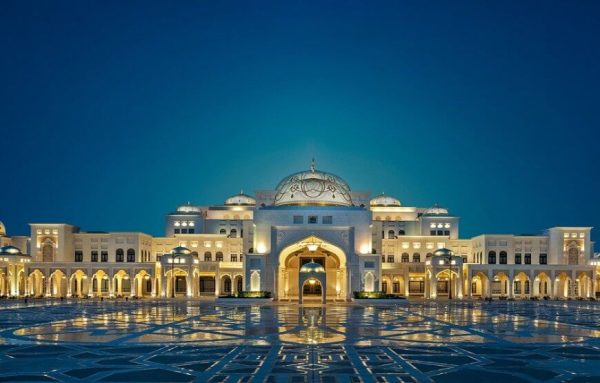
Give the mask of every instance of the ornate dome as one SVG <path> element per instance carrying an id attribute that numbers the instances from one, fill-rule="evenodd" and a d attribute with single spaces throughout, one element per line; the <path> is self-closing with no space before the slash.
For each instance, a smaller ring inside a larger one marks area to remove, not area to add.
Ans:
<path id="1" fill-rule="evenodd" d="M 447 208 L 442 207 L 437 204 L 434 205 L 434 206 L 424 211 L 422 215 L 425 216 L 448 216 L 449 212 Z"/>
<path id="2" fill-rule="evenodd" d="M 248 195 L 243 193 L 243 191 L 240 192 L 240 193 L 230 197 L 226 199 L 225 204 L 225 205 L 229 206 L 233 205 L 242 206 L 252 206 L 256 205 L 256 199 Z"/>
<path id="3" fill-rule="evenodd" d="M 377 207 L 400 207 L 401 205 L 400 201 L 392 196 L 388 196 L 383 193 L 370 200 L 370 206 Z"/>
<path id="4" fill-rule="evenodd" d="M 187 204 L 180 206 L 177 208 L 177 212 L 190 213 L 199 213 L 201 212 L 201 208 L 197 206 L 191 205 L 191 203 L 189 201 Z"/>
<path id="5" fill-rule="evenodd" d="M 437 250 L 432 254 L 435 256 L 443 256 L 445 257 L 452 256 L 454 255 L 452 251 L 452 250 L 446 248 L 442 248 Z"/>
<path id="6" fill-rule="evenodd" d="M 346 182 L 336 175 L 322 171 L 316 171 L 313 160 L 310 170 L 295 173 L 283 179 L 277 186 L 274 201 L 274 205 L 278 206 L 283 205 L 325 205 L 348 206 L 352 206 L 352 200 L 350 194 L 350 189 Z"/>
<path id="7" fill-rule="evenodd" d="M 325 273 L 325 270 L 323 266 L 318 263 L 314 262 L 314 259 L 310 262 L 305 264 L 300 268 L 299 272 L 302 273 Z"/>
<path id="8" fill-rule="evenodd" d="M 20 249 L 14 246 L 9 245 L 0 248 L 0 255 L 6 256 L 23 255 Z"/>
<path id="9" fill-rule="evenodd" d="M 191 250 L 188 249 L 188 248 L 181 246 L 180 246 L 173 248 L 171 252 L 172 254 L 183 255 L 187 255 L 191 254 Z"/>

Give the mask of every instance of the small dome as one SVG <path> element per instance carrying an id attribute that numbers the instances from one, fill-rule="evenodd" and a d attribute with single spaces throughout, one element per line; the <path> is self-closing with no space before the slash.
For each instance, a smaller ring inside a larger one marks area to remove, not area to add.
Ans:
<path id="1" fill-rule="evenodd" d="M 425 210 L 422 215 L 425 216 L 448 216 L 449 212 L 447 208 L 442 207 L 437 204 L 434 205 L 434 206 L 430 208 Z"/>
<path id="2" fill-rule="evenodd" d="M 274 201 L 274 205 L 278 206 L 285 205 L 314 205 L 337 206 L 352 206 L 352 201 L 348 184 L 338 176 L 331 173 L 315 170 L 314 160 L 309 170 L 298 172 L 284 178 L 277 186 Z"/>
<path id="3" fill-rule="evenodd" d="M 0 220 L 0 236 L 5 236 L 6 234 L 6 229 L 4 224 Z"/>
<path id="4" fill-rule="evenodd" d="M 252 206 L 256 205 L 256 200 L 255 198 L 243 193 L 243 191 L 240 192 L 240 193 L 230 197 L 226 199 L 225 204 L 225 205 L 230 206 Z"/>
<path id="5" fill-rule="evenodd" d="M 9 245 L 0 248 L 0 255 L 6 256 L 15 255 L 25 255 L 23 254 L 22 254 L 20 249 L 14 246 Z"/>
<path id="6" fill-rule="evenodd" d="M 432 254 L 435 256 L 441 256 L 445 257 L 452 256 L 454 255 L 452 250 L 446 248 L 442 248 L 437 250 Z"/>
<path id="7" fill-rule="evenodd" d="M 301 267 L 299 272 L 302 273 L 325 273 L 325 270 L 323 266 L 318 263 L 312 261 L 310 262 L 305 264 Z"/>
<path id="8" fill-rule="evenodd" d="M 188 248 L 181 246 L 180 246 L 173 248 L 171 252 L 172 254 L 183 255 L 187 255 L 191 254 L 191 250 L 188 249 Z"/>
<path id="9" fill-rule="evenodd" d="M 190 213 L 200 213 L 201 211 L 200 207 L 192 205 L 191 204 L 189 201 L 187 204 L 180 206 L 177 208 L 177 212 Z"/>
<path id="10" fill-rule="evenodd" d="M 391 196 L 388 196 L 383 193 L 370 200 L 370 206 L 375 207 L 397 207 L 401 206 L 401 204 L 399 200 Z"/>

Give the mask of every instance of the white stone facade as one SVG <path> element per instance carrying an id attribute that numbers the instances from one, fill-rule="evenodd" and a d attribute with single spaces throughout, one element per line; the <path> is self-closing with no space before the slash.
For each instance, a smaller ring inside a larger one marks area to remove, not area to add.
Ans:
<path id="1" fill-rule="evenodd" d="M 166 216 L 165 237 L 154 237 L 140 232 L 85 232 L 72 225 L 34 223 L 28 236 L 10 237 L 0 222 L 0 247 L 13 246 L 21 251 L 6 247 L 0 255 L 0 296 L 89 297 L 170 297 L 174 295 L 192 297 L 231 295 L 246 291 L 268 291 L 276 300 L 297 301 L 310 299 L 344 301 L 352 298 L 354 292 L 382 292 L 410 297 L 439 298 L 493 297 L 512 298 L 548 297 L 553 298 L 593 298 L 600 290 L 597 271 L 600 261 L 594 253 L 590 227 L 554 227 L 539 235 L 481 235 L 468 239 L 459 238 L 459 218 L 440 206 L 428 208 L 408 207 L 392 196 L 380 195 L 370 199 L 370 193 L 352 191 L 342 178 L 316 169 L 312 164 L 311 169 L 285 177 L 275 190 L 258 191 L 255 198 L 242 193 L 227 198 L 223 205 L 198 206 L 187 203 Z M 317 279 L 300 276 L 300 269 L 307 263 L 323 265 L 324 271 Z"/>

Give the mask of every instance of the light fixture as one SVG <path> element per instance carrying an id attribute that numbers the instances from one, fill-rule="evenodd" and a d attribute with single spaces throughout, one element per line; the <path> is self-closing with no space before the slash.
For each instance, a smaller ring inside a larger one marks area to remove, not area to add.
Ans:
<path id="1" fill-rule="evenodd" d="M 315 242 L 312 242 L 307 244 L 307 247 L 309 251 L 313 252 L 317 250 L 319 248 L 320 244 Z"/>
<path id="2" fill-rule="evenodd" d="M 316 280 L 314 279 L 310 279 L 309 282 L 310 285 L 314 285 L 316 284 Z"/>

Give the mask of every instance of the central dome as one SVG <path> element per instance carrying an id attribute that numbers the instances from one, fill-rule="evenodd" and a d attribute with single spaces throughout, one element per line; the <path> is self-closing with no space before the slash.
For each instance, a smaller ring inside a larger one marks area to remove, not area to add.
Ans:
<path id="1" fill-rule="evenodd" d="M 274 201 L 274 205 L 278 206 L 285 205 L 320 205 L 351 206 L 352 202 L 350 194 L 350 189 L 346 182 L 336 175 L 322 171 L 316 170 L 313 161 L 310 170 L 295 173 L 283 179 L 277 186 Z"/>

